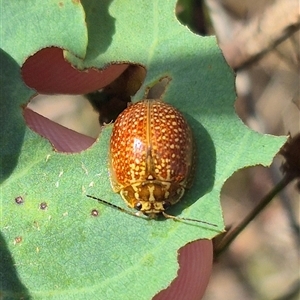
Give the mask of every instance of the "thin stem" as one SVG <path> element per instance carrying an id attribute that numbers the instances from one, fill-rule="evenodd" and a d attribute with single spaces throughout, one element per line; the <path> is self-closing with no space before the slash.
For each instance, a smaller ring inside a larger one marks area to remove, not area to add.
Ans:
<path id="1" fill-rule="evenodd" d="M 227 249 L 234 240 L 243 230 L 271 201 L 274 197 L 290 183 L 293 179 L 293 178 L 286 176 L 282 178 L 282 179 L 265 197 L 261 199 L 261 200 L 253 210 L 234 228 L 226 234 L 222 240 L 216 245 L 214 253 L 216 259 L 222 252 L 223 252 Z"/>

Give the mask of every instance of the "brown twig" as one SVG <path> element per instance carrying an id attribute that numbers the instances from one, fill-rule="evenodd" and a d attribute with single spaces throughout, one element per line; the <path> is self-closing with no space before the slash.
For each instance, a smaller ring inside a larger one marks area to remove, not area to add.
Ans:
<path id="1" fill-rule="evenodd" d="M 239 224 L 227 233 L 224 237 L 215 247 L 214 251 L 214 255 L 215 259 L 229 247 L 233 241 L 243 230 L 266 206 L 266 205 L 270 203 L 273 198 L 290 183 L 293 179 L 293 177 L 285 176 L 284 176 L 282 180 L 262 199 L 261 200 L 257 205 Z"/>

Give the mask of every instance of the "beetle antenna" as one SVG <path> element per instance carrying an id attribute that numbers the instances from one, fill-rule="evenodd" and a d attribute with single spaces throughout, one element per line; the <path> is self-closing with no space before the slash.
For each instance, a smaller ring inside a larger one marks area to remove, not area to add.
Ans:
<path id="1" fill-rule="evenodd" d="M 205 224 L 216 227 L 218 227 L 217 225 L 209 222 L 203 221 L 197 219 L 187 218 L 178 217 L 171 215 L 168 214 L 163 211 L 162 213 L 165 218 L 170 219 L 181 221 L 190 221 L 197 222 Z"/>
<path id="2" fill-rule="evenodd" d="M 102 203 L 106 205 L 114 208 L 120 211 L 128 214 L 133 216 L 145 219 L 149 220 L 147 219 L 149 218 L 145 218 L 139 214 L 141 212 L 134 213 L 121 207 L 109 202 L 99 198 L 95 197 L 91 195 L 85 195 L 88 197 L 98 201 L 100 203 Z"/>
<path id="3" fill-rule="evenodd" d="M 150 218 L 146 218 L 139 214 L 141 213 L 139 212 L 134 213 L 121 207 L 109 202 L 99 198 L 95 197 L 91 195 L 85 195 L 88 197 L 98 201 L 98 202 L 114 208 L 120 211 L 136 217 L 142 218 L 146 220 L 150 220 Z M 189 218 L 184 218 L 178 217 L 171 215 L 168 214 L 163 211 L 162 214 L 166 219 L 172 219 L 176 221 L 189 221 L 201 223 L 216 227 L 217 227 L 217 225 L 212 223 L 195 219 Z"/>

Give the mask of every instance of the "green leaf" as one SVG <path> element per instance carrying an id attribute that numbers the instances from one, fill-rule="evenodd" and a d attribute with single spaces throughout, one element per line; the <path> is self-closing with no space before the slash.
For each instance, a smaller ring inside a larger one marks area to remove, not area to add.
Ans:
<path id="1" fill-rule="evenodd" d="M 0 246 L 5 261 L 0 268 L 2 279 L 2 293 L 8 297 L 17 298 L 22 294 L 35 299 L 65 299 L 73 296 L 77 299 L 101 298 L 106 299 L 136 299 L 149 299 L 159 291 L 168 286 L 177 273 L 177 250 L 188 242 L 203 238 L 211 238 L 223 230 L 222 214 L 219 199 L 220 191 L 227 178 L 240 168 L 257 164 L 268 165 L 286 138 L 259 134 L 246 127 L 234 113 L 234 75 L 225 62 L 214 37 L 200 37 L 195 35 L 177 21 L 174 13 L 175 1 L 140 1 L 138 6 L 134 0 L 122 1 L 82 1 L 86 17 L 79 1 L 42 1 L 14 1 L 1 2 L 3 19 L 1 25 L 1 65 L 5 71 L 0 71 L 1 89 L 1 123 L 6 129 L 1 132 L 1 169 L 2 173 L 1 196 L 1 217 L 0 222 L 3 241 Z M 196 223 L 178 222 L 171 220 L 146 220 L 127 215 L 111 208 L 94 202 L 84 195 L 91 194 L 120 206 L 125 207 L 119 195 L 112 193 L 107 166 L 108 146 L 112 125 L 105 127 L 96 145 L 79 154 L 64 154 L 55 152 L 47 141 L 25 127 L 19 104 L 25 104 L 35 93 L 24 85 L 19 74 L 19 67 L 26 58 L 37 50 L 53 44 L 67 50 L 66 56 L 80 68 L 105 66 L 113 62 L 130 62 L 142 65 L 147 69 L 147 76 L 140 90 L 134 97 L 134 101 L 142 99 L 146 89 L 164 77 L 169 77 L 171 81 L 164 96 L 164 100 L 179 108 L 185 115 L 193 130 L 197 146 L 197 168 L 193 186 L 186 194 L 183 200 L 167 212 L 178 216 L 198 219 L 216 224 L 217 228 Z M 24 205 L 16 205 L 15 199 L 18 195 L 24 197 Z M 91 217 L 91 209 L 99 210 L 99 217 Z M 47 203 L 47 210 L 39 209 L 42 202 Z M 16 238 L 22 237 L 21 243 L 17 243 Z M 15 265 L 15 269 L 10 265 L 12 260 Z M 17 38 L 11 35 L 15 30 Z"/>
<path id="2" fill-rule="evenodd" d="M 22 64 L 26 58 L 42 48 L 49 46 L 56 46 L 67 49 L 72 49 L 72 53 L 83 58 L 86 52 L 87 38 L 87 32 L 84 11 L 79 1 L 75 0 L 70 1 L 66 0 L 55 1 L 51 0 L 43 1 L 42 6 L 40 1 L 35 0 L 19 1 L 18 0 L 8 1 L 0 0 L 1 14 L 1 25 L 0 38 L 1 48 L 12 56 L 18 64 Z"/>

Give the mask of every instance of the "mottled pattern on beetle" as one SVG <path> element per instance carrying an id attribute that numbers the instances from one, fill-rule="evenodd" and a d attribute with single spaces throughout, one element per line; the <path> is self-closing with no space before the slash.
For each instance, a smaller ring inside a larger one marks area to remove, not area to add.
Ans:
<path id="1" fill-rule="evenodd" d="M 147 141 L 147 131 L 144 129 L 147 128 L 147 107 L 139 103 L 129 107 L 121 114 L 119 116 L 114 125 L 112 136 L 111 138 L 110 151 L 111 177 L 112 185 L 115 191 L 119 192 L 122 187 L 129 185 L 133 182 L 141 178 L 145 178 L 146 170 Z"/>
<path id="2" fill-rule="evenodd" d="M 161 212 L 165 210 L 164 204 L 167 202 L 172 205 L 179 201 L 183 195 L 185 190 L 180 184 L 176 183 L 165 182 L 153 180 L 136 183 L 126 187 L 120 191 L 121 196 L 130 207 L 134 208 L 138 202 L 141 206 L 140 211 L 147 214 L 156 214 Z"/>
<path id="3" fill-rule="evenodd" d="M 150 127 L 151 135 L 152 155 L 155 175 L 157 179 L 185 184 L 191 166 L 192 154 L 192 137 L 190 129 L 187 123 L 181 114 L 173 107 L 161 102 L 155 102 L 151 107 L 151 120 Z"/>
<path id="4" fill-rule="evenodd" d="M 185 187 L 189 176 L 192 162 L 193 148 L 192 137 L 190 129 L 180 112 L 171 106 L 161 101 L 148 99 L 137 103 L 129 107 L 120 115 L 115 123 L 111 139 L 110 151 L 111 179 L 113 188 L 117 193 L 122 189 L 135 183 L 155 179 L 160 181 L 173 182 Z"/>

